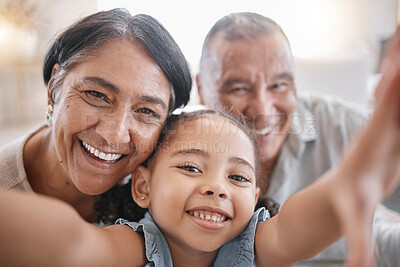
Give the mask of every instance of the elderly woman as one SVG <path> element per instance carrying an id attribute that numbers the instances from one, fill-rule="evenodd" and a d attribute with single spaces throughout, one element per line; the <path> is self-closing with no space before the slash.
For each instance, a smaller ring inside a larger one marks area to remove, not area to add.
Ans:
<path id="1" fill-rule="evenodd" d="M 176 108 L 186 104 L 190 98 L 191 78 L 189 68 L 181 51 L 166 29 L 150 16 L 144 15 L 131 16 L 125 9 L 115 9 L 96 13 L 86 17 L 74 24 L 57 37 L 46 56 L 43 69 L 43 75 L 48 92 L 47 124 L 41 126 L 30 133 L 0 149 L 0 187 L 11 188 L 48 195 L 65 201 L 74 207 L 83 218 L 90 222 L 94 221 L 94 204 L 97 195 L 107 191 L 129 174 L 150 155 L 160 134 L 167 115 Z"/>

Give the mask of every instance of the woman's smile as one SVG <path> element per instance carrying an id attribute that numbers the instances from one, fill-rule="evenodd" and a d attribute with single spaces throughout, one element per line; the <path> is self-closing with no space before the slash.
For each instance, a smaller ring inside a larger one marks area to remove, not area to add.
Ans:
<path id="1" fill-rule="evenodd" d="M 104 152 L 95 147 L 88 144 L 82 141 L 81 140 L 81 144 L 84 149 L 89 155 L 93 156 L 98 159 L 102 160 L 108 163 L 112 163 L 116 162 L 126 156 L 126 155 L 123 154 L 111 153 Z"/>

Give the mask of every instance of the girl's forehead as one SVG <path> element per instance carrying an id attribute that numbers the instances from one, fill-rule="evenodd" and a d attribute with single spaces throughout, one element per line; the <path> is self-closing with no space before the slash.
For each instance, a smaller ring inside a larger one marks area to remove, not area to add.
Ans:
<path id="1" fill-rule="evenodd" d="M 238 125 L 231 120 L 227 118 L 217 114 L 205 114 L 191 118 L 182 119 L 176 124 L 174 128 L 173 135 L 178 138 L 188 135 L 199 135 L 203 136 L 210 135 L 229 135 L 236 134 L 239 132 L 241 132 L 248 138 L 246 134 L 238 126 Z"/>
<path id="2" fill-rule="evenodd" d="M 199 148 L 199 144 L 202 144 L 201 148 L 207 149 L 212 148 L 212 152 L 227 152 L 228 150 L 233 153 L 238 153 L 243 156 L 250 157 L 246 154 L 254 154 L 255 149 L 252 140 L 244 130 L 231 120 L 218 114 L 203 114 L 199 116 L 182 119 L 175 124 L 166 138 L 163 145 L 176 147 Z M 241 148 L 238 151 L 234 152 L 237 147 Z M 213 149 L 216 147 L 221 148 L 222 149 Z M 246 146 L 246 150 L 242 148 Z"/>

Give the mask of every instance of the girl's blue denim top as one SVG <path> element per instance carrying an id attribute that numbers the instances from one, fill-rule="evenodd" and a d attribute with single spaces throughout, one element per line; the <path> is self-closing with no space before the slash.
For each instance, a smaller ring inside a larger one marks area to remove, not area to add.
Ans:
<path id="1" fill-rule="evenodd" d="M 223 245 L 219 250 L 216 258 L 213 264 L 214 267 L 244 267 L 255 266 L 254 240 L 257 223 L 262 222 L 271 217 L 265 208 L 261 208 L 255 212 L 246 228 L 237 237 Z M 171 254 L 166 240 L 164 236 L 153 220 L 150 214 L 146 213 L 144 218 L 137 222 L 129 222 L 124 219 L 118 219 L 115 224 L 122 224 L 127 225 L 137 232 L 141 232 L 144 236 L 145 242 L 146 256 L 149 262 L 145 267 L 166 267 L 173 266 Z"/>

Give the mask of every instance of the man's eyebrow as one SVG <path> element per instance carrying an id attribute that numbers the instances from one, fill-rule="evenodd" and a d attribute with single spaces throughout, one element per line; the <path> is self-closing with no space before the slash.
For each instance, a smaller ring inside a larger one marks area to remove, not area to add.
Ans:
<path id="1" fill-rule="evenodd" d="M 248 83 L 251 81 L 247 78 L 231 78 L 233 79 L 228 79 L 223 82 L 224 87 L 225 86 L 229 86 L 236 83 Z"/>
<path id="2" fill-rule="evenodd" d="M 246 166 L 249 167 L 255 174 L 255 170 L 254 168 L 249 162 L 242 158 L 238 157 L 233 157 L 229 159 L 230 162 Z"/>
<path id="3" fill-rule="evenodd" d="M 102 78 L 98 77 L 90 76 L 86 76 L 88 77 L 84 77 L 82 80 L 83 83 L 88 82 L 96 83 L 97 84 L 103 87 L 108 88 L 113 91 L 113 92 L 118 93 L 120 92 L 119 88 L 111 83 Z"/>
<path id="4" fill-rule="evenodd" d="M 166 102 L 165 104 L 164 100 L 159 97 L 155 96 L 150 96 L 144 95 L 146 96 L 142 96 L 139 98 L 141 101 L 148 102 L 155 104 L 161 105 L 164 109 L 166 109 L 168 108 Z"/>
<path id="5" fill-rule="evenodd" d="M 174 151 L 176 152 L 172 153 L 171 157 L 177 156 L 194 155 L 199 155 L 204 157 L 208 157 L 209 155 L 210 154 L 206 151 L 199 149 L 181 149 L 183 150 Z"/>
<path id="6" fill-rule="evenodd" d="M 276 79 L 286 79 L 292 81 L 294 81 L 294 77 L 292 73 L 288 72 L 283 72 L 285 73 L 280 73 L 273 77 Z"/>
<path id="7" fill-rule="evenodd" d="M 250 82 L 250 80 L 246 78 L 231 78 L 233 79 L 228 79 L 224 81 L 223 81 L 222 85 L 220 89 L 221 91 L 228 90 L 232 85 L 239 84 L 249 84 Z"/>

